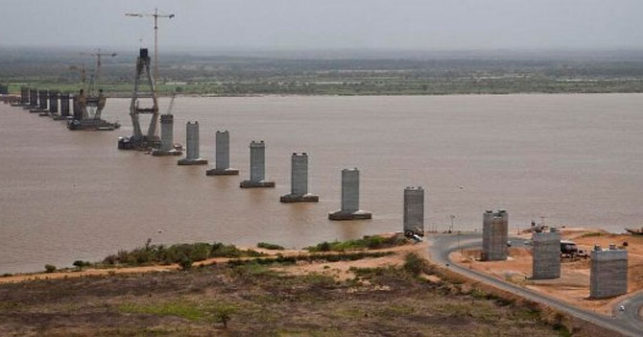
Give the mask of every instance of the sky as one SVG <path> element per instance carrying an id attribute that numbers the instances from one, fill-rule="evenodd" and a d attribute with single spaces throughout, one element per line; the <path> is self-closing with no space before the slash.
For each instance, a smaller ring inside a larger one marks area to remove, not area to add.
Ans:
<path id="1" fill-rule="evenodd" d="M 153 23 L 151 18 L 128 18 L 125 12 L 152 12 L 156 6 L 160 12 L 176 14 L 175 19 L 160 19 L 159 46 L 168 50 L 266 49 L 271 50 L 368 49 L 446 50 L 551 49 L 641 49 L 643 45 L 643 0 L 341 0 L 52 0 L 0 0 L 0 46 L 77 46 L 108 49 L 137 49 L 141 42 L 151 48 L 153 44 Z"/>

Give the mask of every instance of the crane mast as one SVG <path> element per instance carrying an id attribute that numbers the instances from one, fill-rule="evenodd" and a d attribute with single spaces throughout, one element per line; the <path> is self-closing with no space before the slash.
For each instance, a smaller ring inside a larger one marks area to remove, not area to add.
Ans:
<path id="1" fill-rule="evenodd" d="M 171 19 L 176 16 L 173 14 L 159 14 L 158 9 L 159 8 L 155 8 L 154 13 L 126 13 L 125 16 L 134 17 L 138 17 L 142 18 L 145 17 L 152 17 L 154 20 L 154 82 L 158 81 L 159 74 L 158 65 L 158 18 L 166 18 Z"/>
<path id="2" fill-rule="evenodd" d="M 150 59 L 147 53 L 147 49 L 141 49 L 139 57 L 137 59 L 136 72 L 134 82 L 134 88 L 130 105 L 130 114 L 134 130 L 133 139 L 142 139 L 146 137 L 150 140 L 157 138 L 156 133 L 156 127 L 158 123 L 158 104 L 155 85 L 150 72 Z M 143 134 L 140 123 L 139 114 L 148 113 L 153 114 L 146 134 Z M 148 108 L 141 108 L 139 98 L 146 97 L 152 99 L 152 107 Z M 141 80 L 147 82 L 149 91 L 140 91 Z"/>

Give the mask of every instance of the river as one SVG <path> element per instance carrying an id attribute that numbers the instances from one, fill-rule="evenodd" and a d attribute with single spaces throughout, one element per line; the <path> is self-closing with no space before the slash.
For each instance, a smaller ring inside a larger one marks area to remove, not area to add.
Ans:
<path id="1" fill-rule="evenodd" d="M 94 261 L 119 250 L 142 246 L 149 237 L 155 243 L 214 241 L 250 246 L 262 241 L 300 248 L 326 240 L 357 238 L 363 235 L 401 230 L 403 187 L 416 184 L 426 188 L 426 229 L 446 230 L 453 214 L 455 229 L 480 229 L 484 209 L 507 209 L 512 233 L 534 221 L 555 225 L 595 227 L 620 232 L 626 226 L 643 225 L 643 94 L 533 95 L 336 97 L 332 96 L 279 96 L 224 98 L 182 97 L 175 100 L 175 141 L 185 143 L 185 122 L 197 120 L 200 124 L 201 156 L 214 161 L 214 131 L 226 129 L 231 132 L 231 166 L 241 170 L 239 176 L 205 177 L 206 166 L 177 167 L 177 157 L 156 158 L 141 152 L 117 151 L 117 137 L 131 135 L 127 99 L 110 99 L 103 114 L 106 120 L 119 120 L 124 126 L 113 132 L 68 131 L 62 123 L 0 103 L 0 273 L 42 270 L 46 262 L 61 267 L 79 259 Z M 373 212 L 373 220 L 350 222 L 331 222 L 326 214 L 340 207 L 340 169 L 355 167 L 361 170 L 361 208 Z M 290 191 L 290 155 L 294 152 L 309 153 L 309 191 L 320 196 L 319 204 L 281 204 L 278 197 Z M 249 142 L 254 139 L 266 141 L 266 177 L 277 182 L 275 189 L 240 190 L 239 182 L 249 176 Z M 165 111 L 170 99 L 161 99 L 161 112 Z"/>

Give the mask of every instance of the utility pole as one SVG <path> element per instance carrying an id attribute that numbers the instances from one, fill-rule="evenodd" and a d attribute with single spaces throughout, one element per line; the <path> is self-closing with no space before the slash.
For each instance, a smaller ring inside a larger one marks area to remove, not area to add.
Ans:
<path id="1" fill-rule="evenodd" d="M 155 8 L 154 13 L 126 13 L 125 16 L 136 17 L 154 17 L 154 79 L 155 85 L 158 80 L 159 71 L 158 70 L 158 18 L 166 18 L 171 19 L 176 16 L 173 14 L 158 14 L 158 8 Z"/>

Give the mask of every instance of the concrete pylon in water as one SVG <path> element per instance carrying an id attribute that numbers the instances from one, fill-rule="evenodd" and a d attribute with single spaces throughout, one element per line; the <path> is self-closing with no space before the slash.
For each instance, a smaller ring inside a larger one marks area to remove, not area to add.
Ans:
<path id="1" fill-rule="evenodd" d="M 60 113 L 59 115 L 60 119 L 67 119 L 68 116 L 70 116 L 70 97 L 69 93 L 62 93 L 59 95 L 60 99 Z"/>
<path id="2" fill-rule="evenodd" d="M 280 201 L 285 203 L 304 202 L 319 202 L 319 196 L 308 193 L 308 156 L 306 152 L 299 154 L 293 153 L 291 157 L 291 193 L 280 197 Z"/>
<path id="3" fill-rule="evenodd" d="M 34 109 L 36 109 L 38 106 L 38 93 L 37 89 L 33 88 L 30 88 L 29 91 L 29 98 L 30 96 L 29 106 Z"/>
<path id="4" fill-rule="evenodd" d="M 46 90 L 41 90 L 38 92 L 39 96 L 39 101 L 40 109 L 43 111 L 47 111 L 48 107 L 48 91 Z"/>
<path id="5" fill-rule="evenodd" d="M 372 213 L 365 211 L 359 209 L 359 170 L 355 168 L 353 169 L 343 169 L 341 177 L 342 184 L 341 199 L 341 209 L 330 213 L 328 216 L 330 220 L 355 220 L 372 219 Z"/>
<path id="6" fill-rule="evenodd" d="M 153 156 L 177 156 L 182 154 L 182 150 L 175 148 L 174 144 L 173 135 L 173 123 L 174 119 L 172 114 L 164 114 L 160 116 L 161 132 L 161 143 L 159 149 L 155 149 L 151 152 Z"/>
<path id="7" fill-rule="evenodd" d="M 28 89 L 29 99 L 29 104 L 23 108 L 29 111 L 34 113 L 39 112 L 38 99 L 39 95 L 38 94 L 38 90 L 34 88 L 30 88 Z"/>
<path id="8" fill-rule="evenodd" d="M 424 189 L 419 186 L 417 187 L 407 187 L 404 189 L 403 220 L 403 230 L 406 235 L 412 234 L 422 236 L 424 236 Z"/>
<path id="9" fill-rule="evenodd" d="M 223 131 L 216 131 L 215 140 L 215 157 L 216 159 L 215 168 L 207 170 L 206 173 L 207 176 L 227 175 L 239 175 L 239 170 L 230 167 L 230 149 L 229 151 L 230 143 L 230 135 L 227 129 Z"/>
<path id="10" fill-rule="evenodd" d="M 178 165 L 207 165 L 208 161 L 200 157 L 199 152 L 199 125 L 197 121 L 193 122 L 187 122 L 186 127 L 186 158 L 182 159 L 178 161 Z"/>
<path id="11" fill-rule="evenodd" d="M 58 103 L 59 93 L 56 91 L 53 91 L 53 90 L 49 92 L 49 113 L 53 115 L 58 113 Z"/>
<path id="12" fill-rule="evenodd" d="M 261 141 L 252 141 L 249 146 L 250 150 L 250 179 L 242 181 L 240 184 L 240 188 L 270 188 L 275 187 L 275 183 L 272 181 L 267 181 L 265 178 L 265 144 L 263 140 Z"/>

